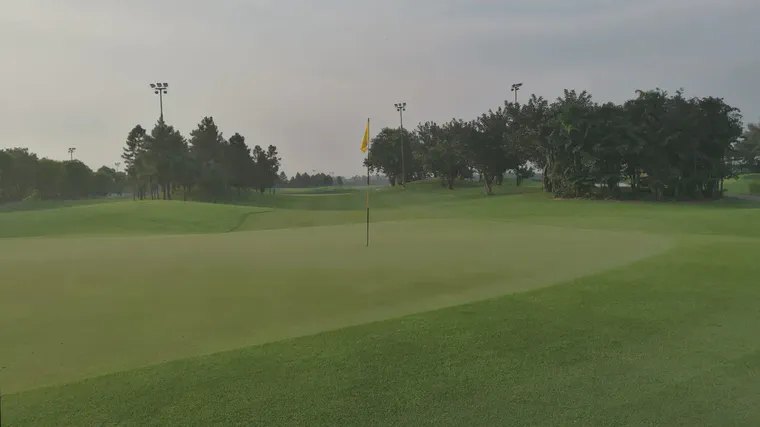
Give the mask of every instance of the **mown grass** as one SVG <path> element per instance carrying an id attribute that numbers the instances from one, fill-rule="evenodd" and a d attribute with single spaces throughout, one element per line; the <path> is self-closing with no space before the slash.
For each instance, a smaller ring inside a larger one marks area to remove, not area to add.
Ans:
<path id="1" fill-rule="evenodd" d="M 724 187 L 727 193 L 734 194 L 749 194 L 760 195 L 760 174 L 747 174 L 739 176 L 737 180 L 726 180 L 724 183 Z"/>
<path id="2" fill-rule="evenodd" d="M 0 240 L 1 269 L 12 273 L 0 287 L 0 380 L 17 392 L 4 397 L 4 420 L 13 425 L 231 425 L 757 425 L 760 421 L 760 355 L 757 252 L 760 241 L 760 208 L 749 202 L 663 203 L 555 201 L 538 192 L 506 187 L 501 196 L 484 198 L 476 187 L 447 192 L 423 184 L 406 189 L 377 191 L 371 248 L 363 248 L 363 194 L 314 197 L 278 195 L 248 201 L 263 213 L 245 215 L 250 206 L 230 207 L 244 210 L 212 216 L 192 214 L 207 205 L 157 202 L 137 204 L 138 209 L 169 205 L 198 220 L 187 231 L 238 229 L 236 233 L 177 236 L 110 237 L 113 231 L 89 227 L 90 237 Z"/>
<path id="3" fill-rule="evenodd" d="M 153 201 L 114 201 L 108 202 L 104 199 L 95 203 L 70 205 L 46 205 L 44 209 L 15 211 L 0 213 L 0 238 L 19 237 L 97 235 L 172 234 L 181 233 L 215 233 L 231 231 L 242 225 L 248 215 L 264 212 L 268 210 L 262 208 L 204 203 Z"/>

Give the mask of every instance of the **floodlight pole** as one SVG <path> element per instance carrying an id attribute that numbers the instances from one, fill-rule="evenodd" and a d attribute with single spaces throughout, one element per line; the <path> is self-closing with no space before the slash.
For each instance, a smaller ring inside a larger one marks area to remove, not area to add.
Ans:
<path id="1" fill-rule="evenodd" d="M 68 152 L 70 155 L 70 160 L 73 161 L 73 155 L 76 149 L 75 147 L 70 147 L 69 149 L 68 147 Z"/>
<path id="2" fill-rule="evenodd" d="M 395 104 L 395 106 L 400 115 L 401 142 L 401 149 L 402 171 L 402 185 L 405 189 L 406 187 L 405 161 L 404 146 L 404 136 L 403 117 L 403 113 L 406 108 L 406 102 L 405 102 Z"/>
<path id="3" fill-rule="evenodd" d="M 150 86 L 153 91 L 154 89 L 154 94 L 157 94 L 159 96 L 160 104 L 160 119 L 163 123 L 163 95 L 167 93 L 168 87 L 168 83 L 162 83 L 159 82 L 155 83 L 151 83 Z"/>
<path id="4" fill-rule="evenodd" d="M 518 84 L 513 84 L 511 87 L 511 91 L 514 92 L 514 101 L 516 105 L 518 102 L 518 93 L 523 83 L 516 83 Z"/>

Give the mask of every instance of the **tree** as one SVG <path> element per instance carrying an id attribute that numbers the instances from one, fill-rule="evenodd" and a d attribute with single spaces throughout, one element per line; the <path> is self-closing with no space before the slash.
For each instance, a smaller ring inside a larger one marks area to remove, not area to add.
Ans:
<path id="1" fill-rule="evenodd" d="M 250 148 L 246 145 L 244 137 L 236 133 L 229 139 L 229 143 L 226 147 L 225 161 L 231 186 L 237 189 L 238 196 L 240 196 L 241 190 L 245 188 L 250 188 L 254 183 L 255 167 Z"/>
<path id="2" fill-rule="evenodd" d="M 384 128 L 371 141 L 368 158 L 365 163 L 371 170 L 380 171 L 388 177 L 391 185 L 395 186 L 397 181 L 401 182 L 402 169 L 405 169 L 407 176 L 403 183 L 411 180 L 422 179 L 426 176 L 423 165 L 423 156 L 417 135 L 404 129 L 403 136 L 405 168 L 402 168 L 401 143 L 402 130 L 397 128 Z"/>
<path id="3" fill-rule="evenodd" d="M 254 165 L 255 185 L 261 193 L 265 192 L 267 188 L 273 188 L 277 178 L 281 159 L 278 157 L 277 148 L 271 144 L 265 152 L 260 146 L 256 145 L 253 150 L 252 155 Z"/>
<path id="4" fill-rule="evenodd" d="M 416 131 L 423 155 L 423 166 L 426 173 L 435 177 L 439 177 L 444 185 L 453 190 L 456 179 L 468 176 L 469 169 L 464 151 L 464 146 L 463 142 L 467 136 L 466 130 L 463 121 L 452 120 L 442 126 L 429 122 L 419 125 Z"/>
<path id="5" fill-rule="evenodd" d="M 93 192 L 97 195 L 102 196 L 106 196 L 113 192 L 115 185 L 115 180 L 116 170 L 103 166 L 95 172 L 93 182 Z"/>
<path id="6" fill-rule="evenodd" d="M 65 175 L 66 171 L 62 162 L 44 158 L 38 161 L 37 170 L 37 180 L 36 185 L 41 199 L 56 199 L 62 197 L 65 191 L 64 186 L 66 179 Z"/>
<path id="7" fill-rule="evenodd" d="M 65 186 L 65 197 L 71 199 L 77 199 L 86 197 L 91 193 L 93 186 L 93 171 L 85 164 L 78 160 L 64 162 L 65 174 L 66 179 Z"/>
<path id="8" fill-rule="evenodd" d="M 227 144 L 212 117 L 205 117 L 191 133 L 190 145 L 193 156 L 198 183 L 204 196 L 216 201 L 225 192 L 227 184 L 227 174 L 225 170 L 224 155 Z"/>
<path id="9" fill-rule="evenodd" d="M 183 163 L 184 153 L 187 148 L 184 138 L 174 127 L 166 124 L 161 117 L 154 127 L 150 135 L 145 137 L 143 154 L 145 162 L 146 170 L 151 172 L 149 181 L 156 184 L 161 189 L 164 200 L 171 199 L 172 183 L 179 180 Z"/>
<path id="10" fill-rule="evenodd" d="M 125 147 L 121 156 L 124 161 L 126 173 L 133 186 L 133 198 L 138 197 L 142 199 L 144 195 L 143 183 L 141 179 L 141 174 L 142 160 L 140 156 L 144 151 L 145 138 L 146 138 L 147 131 L 138 124 L 130 131 L 127 137 Z"/>
<path id="11" fill-rule="evenodd" d="M 471 123 L 467 124 L 461 124 L 461 128 L 464 135 L 464 150 L 471 166 L 477 170 L 483 181 L 485 194 L 489 195 L 493 194 L 493 183 L 496 178 L 503 175 L 507 170 L 518 166 L 515 158 L 510 156 L 510 150 L 508 144 L 508 121 L 507 112 L 500 106 L 496 111 L 490 110 Z"/>
<path id="12" fill-rule="evenodd" d="M 0 158 L 0 167 L 2 170 L 2 191 L 6 201 L 20 201 L 35 194 L 35 186 L 37 178 L 37 172 L 38 158 L 36 154 L 30 152 L 25 148 L 10 148 L 12 149 L 3 150 L 4 154 Z"/>
<path id="13" fill-rule="evenodd" d="M 741 138 L 735 143 L 734 150 L 734 157 L 741 171 L 752 173 L 760 173 L 760 122 L 757 123 L 749 123 Z"/>

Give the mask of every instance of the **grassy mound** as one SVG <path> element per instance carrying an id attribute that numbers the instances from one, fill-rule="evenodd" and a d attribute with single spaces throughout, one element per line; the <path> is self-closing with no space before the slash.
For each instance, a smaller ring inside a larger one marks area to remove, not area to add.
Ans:
<path id="1" fill-rule="evenodd" d="M 45 209 L 16 211 L 0 213 L 0 238 L 21 237 L 108 234 L 130 235 L 135 234 L 215 233 L 234 230 L 243 223 L 248 215 L 267 211 L 268 209 L 252 207 L 173 201 L 149 201 L 137 202 L 129 200 L 76 205 L 64 207 L 49 207 Z"/>
<path id="2" fill-rule="evenodd" d="M 0 241 L 0 268 L 8 282 L 0 287 L 4 296 L 0 313 L 0 341 L 7 346 L 3 356 L 5 390 L 18 390 L 175 359 L 406 314 L 551 284 L 622 264 L 662 251 L 669 240 L 645 235 L 456 221 L 416 221 L 377 224 L 371 248 L 363 248 L 363 226 L 346 226 L 217 235 Z M 565 253 L 582 248 L 588 255 L 568 258 Z M 13 326 L 20 319 L 35 319 L 24 326 Z M 554 265 L 552 269 L 541 269 L 544 262 Z"/>

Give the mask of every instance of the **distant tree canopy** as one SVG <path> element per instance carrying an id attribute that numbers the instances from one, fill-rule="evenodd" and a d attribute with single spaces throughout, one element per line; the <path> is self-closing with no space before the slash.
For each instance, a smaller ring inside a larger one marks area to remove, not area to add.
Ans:
<path id="1" fill-rule="evenodd" d="M 280 180 L 282 187 L 301 188 L 331 186 L 336 185 L 336 180 L 333 176 L 323 173 L 319 173 L 313 172 L 312 176 L 307 173 L 297 173 L 290 179 L 285 178 Z"/>
<path id="2" fill-rule="evenodd" d="M 170 199 L 177 189 L 184 189 L 184 198 L 190 193 L 202 199 L 215 201 L 233 192 L 239 195 L 243 190 L 254 189 L 261 192 L 273 187 L 279 178 L 280 159 L 276 147 L 271 144 L 265 149 L 257 145 L 251 149 L 242 135 L 235 133 L 227 141 L 211 117 L 205 117 L 191 133 L 188 140 L 172 127 L 160 119 L 149 134 L 138 124 L 128 133 L 122 156 L 125 164 L 129 182 L 136 197 L 141 199 L 146 197 Z"/>
<path id="3" fill-rule="evenodd" d="M 104 166 L 94 173 L 87 165 L 77 160 L 69 161 L 58 161 L 45 158 L 39 159 L 37 155 L 24 148 L 0 149 L 0 203 L 37 199 L 42 200 L 65 199 L 76 199 L 97 196 L 103 196 L 114 193 L 122 194 L 126 181 L 126 174 Z"/>
<path id="4" fill-rule="evenodd" d="M 494 183 L 500 184 L 506 172 L 514 173 L 518 183 L 534 174 L 533 168 L 543 171 L 544 189 L 559 197 L 579 197 L 591 195 L 619 196 L 621 184 L 629 185 L 634 193 L 649 191 L 657 197 L 701 198 L 719 196 L 721 180 L 735 175 L 736 167 L 750 171 L 760 170 L 760 127 L 751 124 L 744 134 L 740 112 L 717 97 L 687 98 L 681 90 L 672 95 L 658 89 L 636 92 L 636 97 L 621 104 L 593 102 L 590 93 L 567 90 L 552 103 L 534 95 L 523 104 L 509 102 L 470 121 L 455 119 L 441 125 L 431 122 L 422 123 L 412 132 L 404 131 L 404 154 L 406 177 L 402 177 L 401 130 L 384 128 L 372 139 L 367 166 L 388 176 L 391 185 L 405 181 L 433 177 L 440 178 L 443 185 L 453 188 L 457 179 L 465 179 L 476 173 L 480 176 L 486 194 L 491 194 Z"/>

